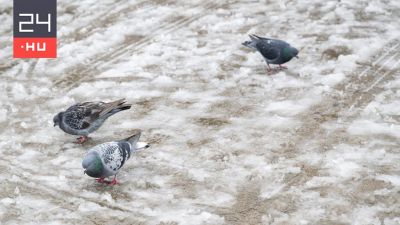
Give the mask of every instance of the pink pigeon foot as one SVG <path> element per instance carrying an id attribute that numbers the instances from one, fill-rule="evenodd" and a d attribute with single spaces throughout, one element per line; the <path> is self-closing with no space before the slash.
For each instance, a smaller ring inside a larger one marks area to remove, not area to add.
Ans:
<path id="1" fill-rule="evenodd" d="M 105 179 L 104 181 L 105 178 L 99 178 L 97 179 L 96 179 L 98 183 L 106 183 Z"/>
<path id="2" fill-rule="evenodd" d="M 285 66 L 279 65 L 279 69 L 283 70 L 288 68 Z"/>
<path id="3" fill-rule="evenodd" d="M 76 143 L 81 144 L 82 144 L 88 140 L 89 138 L 87 136 L 83 136 L 78 138 L 77 139 Z"/>

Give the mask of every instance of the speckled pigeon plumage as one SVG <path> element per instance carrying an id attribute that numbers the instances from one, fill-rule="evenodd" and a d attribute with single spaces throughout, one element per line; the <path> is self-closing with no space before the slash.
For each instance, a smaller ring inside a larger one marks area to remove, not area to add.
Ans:
<path id="1" fill-rule="evenodd" d="M 264 58 L 268 66 L 269 70 L 271 70 L 269 64 L 277 64 L 281 68 L 285 68 L 281 66 L 281 65 L 289 61 L 294 57 L 297 57 L 299 51 L 286 42 L 281 40 L 261 37 L 254 35 L 249 35 L 251 40 L 241 43 L 245 46 L 259 51 Z"/>
<path id="2" fill-rule="evenodd" d="M 121 111 L 126 110 L 131 108 L 131 104 L 125 104 L 125 99 L 121 99 L 116 101 L 107 103 L 105 102 L 90 102 L 78 103 L 70 107 L 66 111 L 58 113 L 53 119 L 54 126 L 58 125 L 63 131 L 69 134 L 76 135 L 82 135 L 83 137 L 78 138 L 78 142 L 82 143 L 86 140 L 88 135 L 98 129 L 104 122 L 107 118 Z"/>
<path id="3" fill-rule="evenodd" d="M 119 141 L 107 142 L 96 146 L 90 149 L 83 159 L 82 164 L 83 168 L 85 169 L 84 173 L 91 177 L 98 178 L 97 181 L 103 184 L 105 178 L 110 176 L 114 176 L 114 179 L 109 184 L 116 184 L 116 176 L 119 171 L 125 163 L 130 157 L 132 153 L 138 150 L 148 148 L 150 144 L 143 142 L 138 142 L 141 132 L 139 132 L 134 135 L 125 139 Z"/>

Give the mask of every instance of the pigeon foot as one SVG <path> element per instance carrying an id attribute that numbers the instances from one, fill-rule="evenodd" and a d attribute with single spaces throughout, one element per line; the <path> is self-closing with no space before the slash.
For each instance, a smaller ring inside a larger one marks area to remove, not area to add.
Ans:
<path id="1" fill-rule="evenodd" d="M 285 66 L 279 65 L 279 69 L 284 70 L 285 69 L 289 69 Z"/>
<path id="2" fill-rule="evenodd" d="M 114 175 L 114 177 L 112 181 L 107 182 L 107 184 L 112 186 L 117 184 L 118 183 L 116 179 L 116 175 Z"/>
<path id="3" fill-rule="evenodd" d="M 109 185 L 116 185 L 118 183 L 116 179 L 114 178 L 110 183 L 109 181 Z"/>
<path id="4" fill-rule="evenodd" d="M 107 181 L 103 180 L 106 178 L 99 178 L 97 179 L 96 179 L 98 183 L 104 183 Z"/>
<path id="5" fill-rule="evenodd" d="M 77 139 L 76 143 L 81 144 L 82 144 L 88 140 L 89 138 L 87 136 L 83 136 L 78 138 Z"/>
<path id="6" fill-rule="evenodd" d="M 266 73 L 269 75 L 273 75 L 279 72 L 280 71 L 287 69 L 289 69 L 285 66 L 280 65 L 277 67 L 272 68 L 268 66 L 266 69 Z"/>
<path id="7" fill-rule="evenodd" d="M 103 184 L 112 185 L 112 186 L 118 184 L 118 180 L 117 182 L 116 177 L 114 177 L 113 180 L 109 181 L 105 180 L 105 178 L 99 178 L 95 179 L 98 180 L 96 181 Z"/>
<path id="8" fill-rule="evenodd" d="M 273 75 L 279 72 L 281 69 L 277 68 L 271 68 L 266 70 L 268 76 L 269 75 Z"/>

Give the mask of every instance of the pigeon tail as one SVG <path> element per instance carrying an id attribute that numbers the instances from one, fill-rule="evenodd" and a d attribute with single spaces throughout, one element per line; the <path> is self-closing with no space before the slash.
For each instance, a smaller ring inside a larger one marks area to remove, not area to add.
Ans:
<path id="1" fill-rule="evenodd" d="M 257 41 L 261 38 L 257 36 L 258 35 L 250 34 L 249 36 L 252 41 Z"/>
<path id="2" fill-rule="evenodd" d="M 135 134 L 129 137 L 122 140 L 120 141 L 125 141 L 129 143 L 131 147 L 131 151 L 143 150 L 151 146 L 148 143 L 144 142 L 139 142 L 139 139 L 141 135 L 141 131 L 140 131 Z"/>
<path id="3" fill-rule="evenodd" d="M 107 114 L 112 115 L 118 112 L 129 109 L 131 108 L 131 104 L 122 104 L 120 105 L 119 105 L 115 108 L 111 110 L 111 111 Z"/>
<path id="4" fill-rule="evenodd" d="M 138 141 L 141 135 L 141 131 L 136 132 L 135 134 L 121 140 L 118 142 L 127 142 L 132 145 L 135 146 Z"/>
<path id="5" fill-rule="evenodd" d="M 266 38 L 258 36 L 259 35 L 251 34 L 253 35 L 249 35 L 252 40 L 272 40 L 270 38 Z"/>
<path id="6" fill-rule="evenodd" d="M 133 104 L 125 104 L 125 103 L 124 99 L 120 99 L 124 101 L 118 103 L 118 105 L 110 106 L 112 107 L 110 111 L 105 114 L 108 117 L 124 110 L 130 109 L 132 105 Z M 120 101 L 119 99 L 118 101 Z"/>
<path id="7" fill-rule="evenodd" d="M 136 145 L 136 151 L 138 150 L 142 150 L 146 149 L 150 147 L 150 144 L 146 142 L 137 142 Z"/>
<path id="8" fill-rule="evenodd" d="M 124 98 L 116 101 L 118 104 L 116 107 L 116 109 L 120 109 L 122 112 L 122 110 L 126 110 L 131 108 L 132 104 L 126 104 L 126 102 Z"/>
<path id="9" fill-rule="evenodd" d="M 258 38 L 257 40 L 254 36 L 250 35 L 249 36 L 251 40 L 250 41 L 246 41 L 241 44 L 249 48 L 257 50 L 257 47 L 256 46 L 258 42 Z"/>
<path id="10" fill-rule="evenodd" d="M 107 117 L 112 115 L 123 110 L 130 109 L 131 105 L 132 104 L 124 104 L 126 103 L 125 99 L 120 99 L 113 102 L 105 103 L 105 106 L 101 113 L 98 115 L 101 117 L 105 115 L 107 115 Z"/>

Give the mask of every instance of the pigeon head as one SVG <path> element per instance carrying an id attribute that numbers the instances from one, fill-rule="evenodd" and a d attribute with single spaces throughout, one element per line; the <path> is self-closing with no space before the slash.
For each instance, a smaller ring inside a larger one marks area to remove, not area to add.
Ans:
<path id="1" fill-rule="evenodd" d="M 59 113 L 53 117 L 54 127 L 57 126 L 59 126 L 60 122 L 61 123 L 63 112 L 61 112 Z"/>
<path id="2" fill-rule="evenodd" d="M 299 52 L 296 48 L 292 47 L 291 46 L 291 50 L 294 58 L 295 57 L 298 58 L 298 56 L 297 56 Z"/>
<path id="3" fill-rule="evenodd" d="M 285 47 L 283 50 L 283 55 L 281 55 L 285 58 L 290 60 L 290 59 L 294 57 L 298 58 L 298 56 L 297 56 L 299 52 L 296 48 L 289 46 L 290 47 Z"/>
<path id="4" fill-rule="evenodd" d="M 84 173 L 91 177 L 98 178 L 99 178 L 102 176 L 103 168 L 103 164 L 99 155 L 95 152 L 89 152 L 85 157 L 83 160 L 82 165 L 85 170 L 84 169 Z"/>

